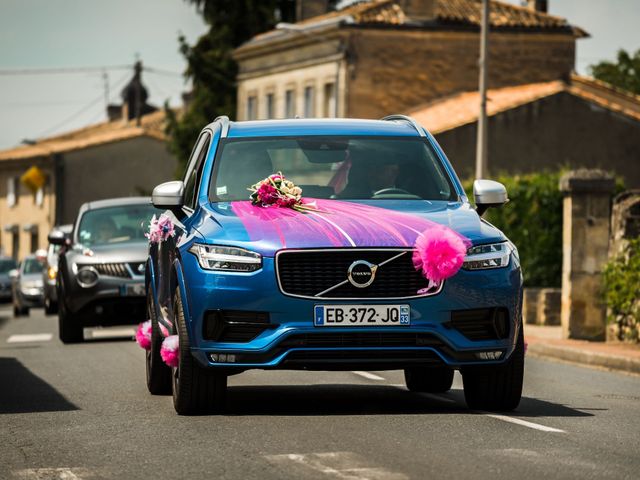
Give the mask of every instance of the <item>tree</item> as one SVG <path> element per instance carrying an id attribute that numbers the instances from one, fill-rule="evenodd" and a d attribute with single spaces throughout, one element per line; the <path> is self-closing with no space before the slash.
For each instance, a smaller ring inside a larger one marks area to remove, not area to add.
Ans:
<path id="1" fill-rule="evenodd" d="M 181 52 L 187 60 L 187 69 L 184 77 L 191 79 L 193 84 L 192 97 L 189 107 L 180 119 L 167 107 L 168 121 L 167 133 L 170 137 L 169 147 L 179 160 L 179 172 L 183 171 L 194 143 L 202 127 L 221 114 L 233 117 L 236 107 L 236 82 L 237 67 L 231 56 L 233 50 L 257 34 L 272 29 L 278 21 L 295 21 L 295 0 L 184 0 L 194 5 L 209 26 L 209 30 L 191 47 L 182 35 L 179 39 Z"/>
<path id="2" fill-rule="evenodd" d="M 619 49 L 617 56 L 617 62 L 603 61 L 589 67 L 590 73 L 597 79 L 608 83 L 614 86 L 628 91 L 635 94 L 640 94 L 640 48 L 632 56 L 623 49 Z"/>

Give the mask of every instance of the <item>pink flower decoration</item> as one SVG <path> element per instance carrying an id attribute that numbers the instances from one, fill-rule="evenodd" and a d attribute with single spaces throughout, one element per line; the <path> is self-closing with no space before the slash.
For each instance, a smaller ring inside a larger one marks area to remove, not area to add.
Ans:
<path id="1" fill-rule="evenodd" d="M 169 238 L 175 236 L 175 227 L 170 217 L 162 213 L 158 219 L 154 214 L 150 222 L 149 232 L 144 235 L 149 239 L 149 243 L 159 243 L 165 241 Z"/>
<path id="2" fill-rule="evenodd" d="M 179 363 L 179 340 L 178 335 L 170 335 L 164 339 L 161 346 L 160 353 L 162 360 L 170 367 L 177 367 Z"/>
<path id="3" fill-rule="evenodd" d="M 151 328 L 152 330 L 151 320 L 148 320 L 139 324 L 135 334 L 135 339 L 139 346 L 146 350 L 150 350 L 151 346 Z"/>
<path id="4" fill-rule="evenodd" d="M 440 282 L 456 274 L 463 264 L 467 249 L 470 245 L 469 241 L 449 228 L 441 225 L 435 225 L 419 235 L 416 241 L 413 256 L 413 266 L 429 280 L 435 282 Z"/>

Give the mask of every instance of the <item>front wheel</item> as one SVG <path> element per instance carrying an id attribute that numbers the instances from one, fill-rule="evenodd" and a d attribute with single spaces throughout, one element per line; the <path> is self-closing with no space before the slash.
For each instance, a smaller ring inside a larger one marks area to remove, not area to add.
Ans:
<path id="1" fill-rule="evenodd" d="M 520 403 L 522 391 L 524 371 L 524 341 L 522 327 L 517 340 L 516 348 L 505 365 L 494 366 L 475 366 L 462 368 L 462 372 L 465 399 L 469 408 L 480 410 L 499 411 L 509 411 L 515 409 Z"/>
<path id="2" fill-rule="evenodd" d="M 413 392 L 432 393 L 444 393 L 451 389 L 454 375 L 454 370 L 446 367 L 413 367 L 404 370 L 405 382 L 408 389 Z"/>
<path id="3" fill-rule="evenodd" d="M 78 343 L 84 341 L 83 332 L 83 327 L 79 318 L 68 309 L 65 302 L 64 291 L 62 288 L 59 292 L 59 297 L 61 300 L 59 305 L 58 316 L 59 338 L 64 344 Z"/>
<path id="4" fill-rule="evenodd" d="M 44 308 L 46 316 L 47 315 L 54 315 L 58 312 L 58 307 L 57 302 L 52 301 L 48 298 L 46 298 Z"/>
<path id="5" fill-rule="evenodd" d="M 172 387 L 174 408 L 179 415 L 190 415 L 204 413 L 217 413 L 222 411 L 225 405 L 227 385 L 227 375 L 219 372 L 211 371 L 201 367 L 193 357 L 191 352 L 189 339 L 185 321 L 182 299 L 177 287 L 174 297 L 174 325 L 179 337 L 179 362 L 178 367 L 172 369 Z"/>

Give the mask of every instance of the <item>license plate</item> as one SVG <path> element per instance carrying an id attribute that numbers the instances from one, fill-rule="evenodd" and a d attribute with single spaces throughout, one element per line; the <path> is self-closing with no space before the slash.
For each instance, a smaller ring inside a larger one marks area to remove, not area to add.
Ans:
<path id="1" fill-rule="evenodd" d="M 120 286 L 120 292 L 121 296 L 145 296 L 146 292 L 145 291 L 145 283 L 134 283 L 132 284 L 126 284 Z"/>
<path id="2" fill-rule="evenodd" d="M 409 305 L 316 305 L 314 309 L 314 325 L 320 327 L 336 327 L 340 326 L 344 327 L 373 326 L 403 326 L 410 325 L 410 309 Z"/>

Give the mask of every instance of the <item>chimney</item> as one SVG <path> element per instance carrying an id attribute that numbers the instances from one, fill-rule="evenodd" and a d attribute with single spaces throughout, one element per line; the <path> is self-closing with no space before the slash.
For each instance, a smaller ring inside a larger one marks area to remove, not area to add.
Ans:
<path id="1" fill-rule="evenodd" d="M 547 13 L 548 11 L 548 0 L 528 0 L 526 1 L 527 7 L 528 9 L 534 11 L 543 13 Z"/>
<path id="2" fill-rule="evenodd" d="M 410 20 L 419 22 L 432 20 L 436 17 L 435 12 L 438 0 L 401 0 L 398 2 L 404 13 L 408 16 Z"/>
<path id="3" fill-rule="evenodd" d="M 301 21 L 313 17 L 327 13 L 329 9 L 329 0 L 296 0 L 296 21 Z"/>

